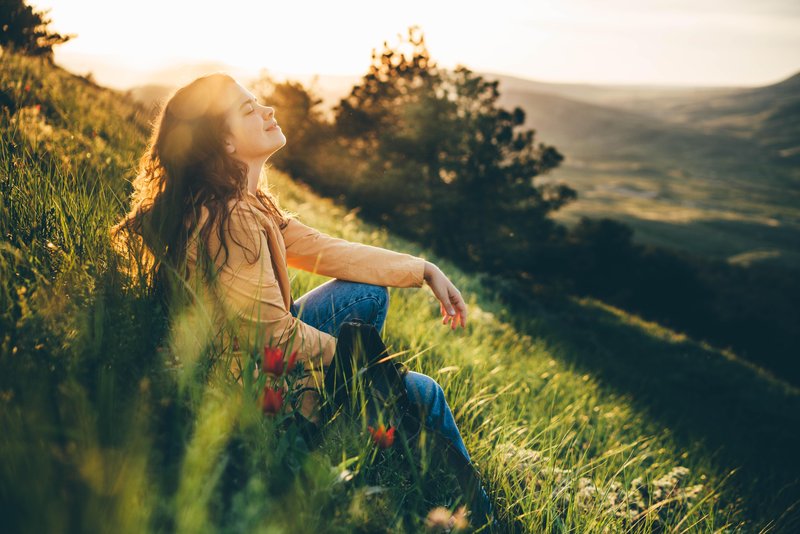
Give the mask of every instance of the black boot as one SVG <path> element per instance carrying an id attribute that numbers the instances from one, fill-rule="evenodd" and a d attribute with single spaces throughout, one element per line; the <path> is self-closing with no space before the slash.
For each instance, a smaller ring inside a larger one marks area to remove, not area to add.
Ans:
<path id="1" fill-rule="evenodd" d="M 456 477 L 464 497 L 465 503 L 470 513 L 470 521 L 473 528 L 477 530 L 489 526 L 484 532 L 490 532 L 492 528 L 497 526 L 494 516 L 492 504 L 479 473 L 473 464 L 457 449 L 448 442 L 443 448 L 447 463 Z"/>

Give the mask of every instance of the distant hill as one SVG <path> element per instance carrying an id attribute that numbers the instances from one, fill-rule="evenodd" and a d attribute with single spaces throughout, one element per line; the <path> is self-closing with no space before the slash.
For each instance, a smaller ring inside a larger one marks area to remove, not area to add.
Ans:
<path id="1" fill-rule="evenodd" d="M 151 85 L 145 85 L 133 87 L 127 90 L 127 95 L 135 100 L 144 104 L 151 109 L 157 106 L 165 101 L 176 87 L 164 86 L 166 85 L 149 84 Z"/>
<path id="2" fill-rule="evenodd" d="M 606 106 L 629 108 L 633 111 L 642 111 L 648 108 L 648 103 L 656 99 L 660 101 L 673 98 L 690 98 L 694 96 L 705 98 L 716 95 L 727 94 L 742 88 L 736 87 L 702 87 L 667 85 L 605 84 L 545 82 L 490 72 L 482 72 L 481 75 L 488 79 L 496 80 L 500 82 L 499 88 L 501 92 L 510 90 L 517 91 L 531 91 L 556 95 L 568 98 Z"/>
<path id="3" fill-rule="evenodd" d="M 553 95 L 613 108 L 619 108 L 673 124 L 682 124 L 706 133 L 721 133 L 753 141 L 778 163 L 792 165 L 800 164 L 800 72 L 776 83 L 756 88 L 722 87 L 639 86 L 546 83 L 503 75 L 484 73 L 486 77 L 500 81 L 499 87 L 502 95 L 535 93 Z"/>
<path id="4" fill-rule="evenodd" d="M 788 165 L 800 165 L 800 72 L 778 83 L 753 89 L 742 89 L 710 98 L 702 99 L 697 98 L 665 103 L 650 108 L 653 115 L 675 123 L 691 124 L 697 128 L 724 133 L 750 140 L 765 150 L 779 162 Z"/>
<path id="5" fill-rule="evenodd" d="M 566 156 L 563 165 L 543 180 L 561 179 L 579 190 L 579 200 L 556 214 L 564 222 L 573 223 L 582 215 L 616 218 L 634 226 L 637 240 L 730 260 L 767 261 L 800 265 L 800 167 L 793 163 L 793 147 L 800 146 L 796 76 L 777 84 L 755 89 L 585 86 L 573 84 L 550 84 L 500 76 L 500 104 L 508 108 L 519 106 L 526 112 L 525 127 L 536 129 L 538 141 L 555 146 Z"/>

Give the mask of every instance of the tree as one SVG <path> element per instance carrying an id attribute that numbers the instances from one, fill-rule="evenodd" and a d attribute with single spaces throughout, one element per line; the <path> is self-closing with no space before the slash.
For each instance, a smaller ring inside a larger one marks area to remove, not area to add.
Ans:
<path id="1" fill-rule="evenodd" d="M 45 57 L 51 62 L 53 58 L 53 46 L 65 43 L 76 35 L 62 35 L 58 33 L 50 32 L 46 27 L 52 22 L 45 17 L 50 10 L 39 12 L 35 11 L 22 0 L 0 0 L 0 46 L 28 55 Z"/>
<path id="2" fill-rule="evenodd" d="M 351 161 L 350 178 L 346 181 L 348 194 L 360 206 L 367 217 L 380 218 L 387 222 L 395 222 L 398 218 L 419 220 L 421 215 L 430 211 L 431 188 L 434 181 L 437 145 L 444 137 L 438 128 L 445 128 L 451 104 L 435 96 L 441 82 L 436 65 L 431 61 L 424 44 L 424 37 L 414 28 L 410 28 L 408 40 L 393 50 L 384 42 L 384 51 L 379 55 L 373 49 L 370 69 L 359 84 L 353 87 L 350 95 L 341 101 L 334 109 L 338 143 L 341 151 L 349 156 Z"/>
<path id="3" fill-rule="evenodd" d="M 563 184 L 535 186 L 533 179 L 558 166 L 564 157 L 553 147 L 534 143 L 534 131 L 517 131 L 524 121 L 524 113 L 519 107 L 510 112 L 498 107 L 498 81 L 488 81 L 463 66 L 452 72 L 440 68 L 431 60 L 420 28 L 410 27 L 407 38 L 393 48 L 386 43 L 380 55 L 373 50 L 370 70 L 334 110 L 340 150 L 348 154 L 353 163 L 346 189 L 365 215 L 389 223 L 395 230 L 423 242 L 449 258 L 481 268 L 516 272 L 529 266 L 532 247 L 549 239 L 558 226 L 546 216 L 576 197 L 575 191 Z"/>

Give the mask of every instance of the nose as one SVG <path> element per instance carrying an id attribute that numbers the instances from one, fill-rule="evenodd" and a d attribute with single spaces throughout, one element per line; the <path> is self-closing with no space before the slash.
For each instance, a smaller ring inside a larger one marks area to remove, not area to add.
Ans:
<path id="1" fill-rule="evenodd" d="M 273 107 L 267 106 L 262 106 L 262 112 L 267 119 L 269 119 L 273 116 L 275 112 Z"/>

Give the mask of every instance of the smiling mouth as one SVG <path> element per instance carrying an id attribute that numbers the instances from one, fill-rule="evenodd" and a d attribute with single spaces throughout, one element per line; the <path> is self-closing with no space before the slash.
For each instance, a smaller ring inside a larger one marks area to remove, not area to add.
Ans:
<path id="1" fill-rule="evenodd" d="M 272 131 L 280 128 L 277 123 L 274 123 L 273 125 L 266 129 L 266 131 Z"/>

